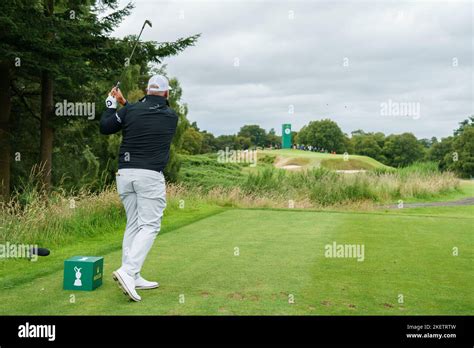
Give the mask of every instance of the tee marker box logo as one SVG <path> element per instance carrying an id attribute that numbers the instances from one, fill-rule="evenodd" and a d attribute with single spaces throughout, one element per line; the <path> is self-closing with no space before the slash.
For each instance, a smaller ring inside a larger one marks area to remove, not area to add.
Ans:
<path id="1" fill-rule="evenodd" d="M 102 285 L 103 275 L 103 257 L 87 256 L 74 256 L 64 261 L 64 277 L 63 290 L 74 290 L 91 291 Z"/>

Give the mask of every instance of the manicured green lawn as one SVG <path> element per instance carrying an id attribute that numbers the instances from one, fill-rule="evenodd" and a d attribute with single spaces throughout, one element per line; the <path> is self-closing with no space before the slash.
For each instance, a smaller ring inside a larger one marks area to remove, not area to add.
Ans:
<path id="1" fill-rule="evenodd" d="M 156 290 L 140 291 L 143 300 L 139 303 L 129 303 L 111 279 L 111 272 L 120 266 L 120 232 L 110 233 L 111 247 L 107 252 L 107 238 L 99 238 L 67 247 L 67 255 L 59 250 L 61 257 L 44 258 L 33 264 L 23 260 L 3 262 L 2 274 L 9 279 L 0 291 L 0 314 L 112 315 L 117 314 L 164 315 L 251 315 L 306 314 L 310 315 L 459 314 L 474 314 L 473 269 L 474 254 L 473 243 L 474 210 L 469 206 L 459 211 L 442 208 L 420 208 L 413 212 L 404 211 L 367 213 L 242 209 L 225 210 L 218 214 L 209 210 L 193 223 L 192 215 L 198 216 L 199 210 L 190 214 L 178 225 L 158 237 L 142 272 L 147 279 L 160 281 L 161 287 Z M 105 253 L 105 277 L 103 286 L 92 292 L 62 291 L 62 261 L 67 256 L 95 254 L 102 249 Z M 364 245 L 364 261 L 360 262 L 353 258 L 325 258 L 325 245 L 334 243 Z M 452 256 L 453 247 L 459 248 L 459 256 Z M 36 271 L 44 269 L 44 276 L 34 275 Z M 28 266 L 30 270 L 25 277 L 20 275 Z M 71 303 L 71 295 L 75 295 L 75 303 Z M 435 209 L 443 213 L 438 216 Z"/>

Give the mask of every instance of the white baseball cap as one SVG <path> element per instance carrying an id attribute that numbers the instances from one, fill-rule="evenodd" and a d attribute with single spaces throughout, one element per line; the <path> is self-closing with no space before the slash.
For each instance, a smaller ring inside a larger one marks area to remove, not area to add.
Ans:
<path id="1" fill-rule="evenodd" d="M 149 79 L 148 84 L 148 88 L 147 86 L 148 91 L 164 91 L 171 90 L 168 79 L 164 76 L 160 75 L 154 75 Z"/>

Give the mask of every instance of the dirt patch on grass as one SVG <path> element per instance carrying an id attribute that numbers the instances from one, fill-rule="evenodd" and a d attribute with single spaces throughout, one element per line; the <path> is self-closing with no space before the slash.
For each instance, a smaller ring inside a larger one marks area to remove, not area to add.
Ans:
<path id="1" fill-rule="evenodd" d="M 205 291 L 203 291 L 202 293 L 201 291 L 201 296 L 205 298 L 208 298 L 209 297 L 209 293 Z"/>
<path id="2" fill-rule="evenodd" d="M 219 307 L 218 310 L 219 313 L 224 313 L 228 314 L 229 312 L 228 310 L 223 307 Z"/>
<path id="3" fill-rule="evenodd" d="M 259 301 L 260 299 L 260 297 L 258 295 L 254 294 L 250 295 L 246 295 L 238 292 L 234 293 L 232 293 L 227 296 L 229 299 L 241 301 L 246 300 L 255 301 Z"/>
<path id="4" fill-rule="evenodd" d="M 254 294 L 255 295 L 250 295 L 249 298 L 251 301 L 259 301 L 260 297 L 259 299 L 259 296 Z"/>
<path id="5" fill-rule="evenodd" d="M 242 294 L 237 292 L 235 293 L 230 294 L 229 293 L 228 298 L 235 300 L 244 300 L 245 296 Z"/>

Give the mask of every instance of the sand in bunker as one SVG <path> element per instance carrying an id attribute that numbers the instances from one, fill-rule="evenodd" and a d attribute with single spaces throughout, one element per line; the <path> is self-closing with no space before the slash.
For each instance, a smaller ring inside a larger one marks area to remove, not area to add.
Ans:
<path id="1" fill-rule="evenodd" d="M 277 159 L 274 164 L 275 167 L 282 169 L 294 171 L 297 170 L 301 170 L 303 167 L 301 165 L 295 164 L 291 164 L 292 160 L 292 159 L 285 158 L 281 158 L 277 157 Z"/>
<path id="2" fill-rule="evenodd" d="M 365 170 L 336 170 L 337 173 L 351 174 L 360 173 L 364 173 L 367 171 Z"/>
<path id="3" fill-rule="evenodd" d="M 285 165 L 278 168 L 289 170 L 300 170 L 302 167 L 299 165 Z"/>

